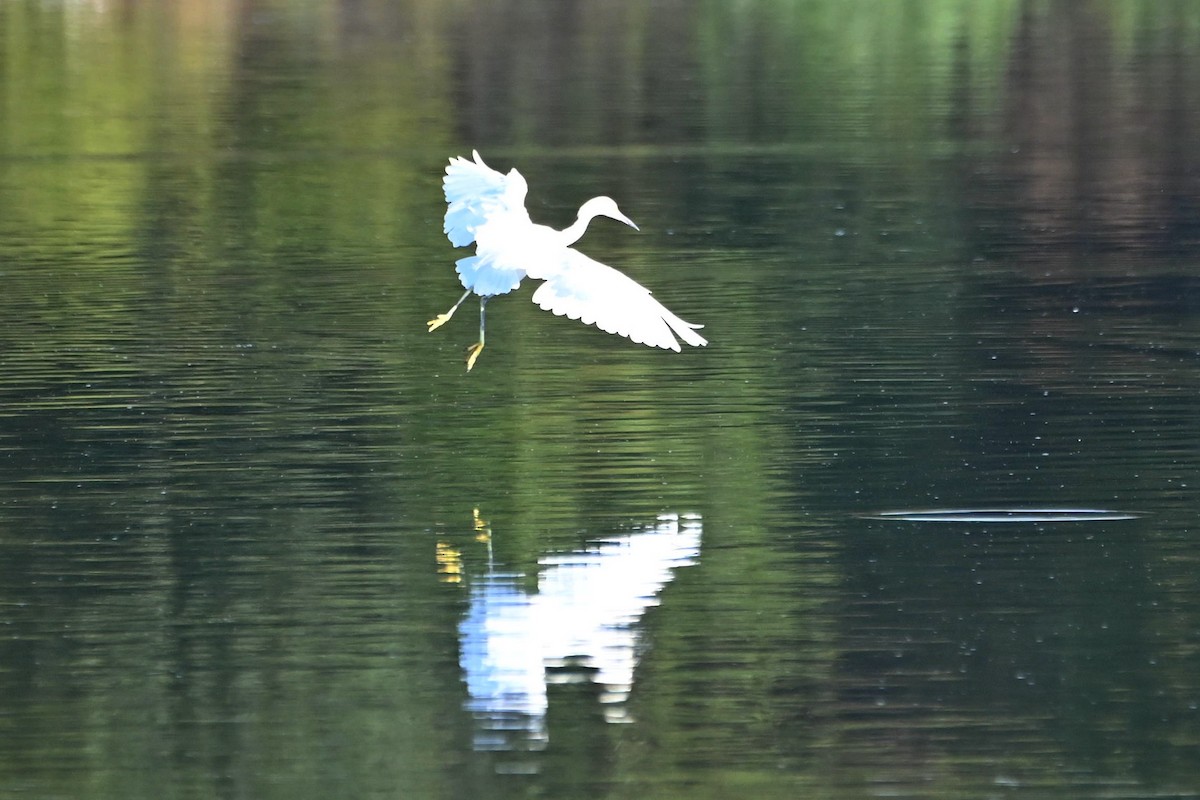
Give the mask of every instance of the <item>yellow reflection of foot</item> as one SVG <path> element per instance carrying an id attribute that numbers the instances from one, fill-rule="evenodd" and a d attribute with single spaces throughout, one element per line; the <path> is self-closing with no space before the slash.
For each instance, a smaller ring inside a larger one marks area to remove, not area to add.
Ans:
<path id="1" fill-rule="evenodd" d="M 476 534 L 476 540 L 482 542 L 489 541 L 491 533 L 489 523 L 480 517 L 479 508 L 473 508 L 473 528 Z"/>
<path id="2" fill-rule="evenodd" d="M 461 552 L 448 543 L 444 542 L 437 542 L 435 556 L 441 581 L 448 583 L 461 583 L 463 579 L 463 568 Z"/>

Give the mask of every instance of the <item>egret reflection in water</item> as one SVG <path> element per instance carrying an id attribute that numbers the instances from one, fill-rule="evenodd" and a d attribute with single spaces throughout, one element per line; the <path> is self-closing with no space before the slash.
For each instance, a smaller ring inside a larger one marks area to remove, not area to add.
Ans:
<path id="1" fill-rule="evenodd" d="M 525 207 L 527 182 L 515 168 L 504 174 L 487 167 L 476 150 L 471 161 L 461 157 L 451 158 L 442 184 L 447 205 L 443 230 L 456 248 L 476 243 L 476 255 L 456 261 L 456 270 L 466 291 L 448 311 L 427 322 L 430 333 L 445 323 L 472 293 L 480 297 L 479 341 L 468 349 L 467 368 L 470 372 L 485 344 L 485 306 L 491 297 L 514 291 L 526 276 L 544 281 L 531 298 L 539 307 L 653 347 L 681 351 L 676 335 L 689 345 L 704 346 L 708 342 L 694 331 L 702 326 L 684 321 L 652 297 L 650 291 L 619 271 L 594 260 L 571 247 L 582 237 L 592 219 L 601 215 L 638 229 L 609 196 L 593 197 L 580 207 L 575 223 L 561 231 L 532 222 Z"/>
<path id="2" fill-rule="evenodd" d="M 630 721 L 624 703 L 632 688 L 639 644 L 638 623 L 648 608 L 658 604 L 658 593 L 672 580 L 675 569 L 696 563 L 700 550 L 702 523 L 698 516 L 662 515 L 652 527 L 598 541 L 584 549 L 541 558 L 536 593 L 525 588 L 522 574 L 496 570 L 490 562 L 486 574 L 470 580 L 470 608 L 459 626 L 460 660 L 470 698 L 467 706 L 476 719 L 475 747 L 482 750 L 536 749 L 547 743 L 547 683 L 590 680 L 600 687 L 605 718 L 612 723 Z"/>

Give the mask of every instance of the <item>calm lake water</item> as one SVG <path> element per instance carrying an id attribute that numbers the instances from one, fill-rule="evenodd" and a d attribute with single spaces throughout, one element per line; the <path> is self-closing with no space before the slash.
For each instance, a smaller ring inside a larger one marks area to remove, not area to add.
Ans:
<path id="1" fill-rule="evenodd" d="M 39 798 L 523 798 L 1200 797 L 1200 4 L 1185 2 L 498 2 L 24 2 L 0 3 L 0 796 Z M 490 304 L 488 346 L 469 375 L 462 360 L 476 333 L 473 303 L 432 335 L 424 323 L 459 297 L 439 181 L 448 158 L 478 149 L 494 168 L 523 171 L 534 221 L 565 227 L 584 198 L 610 194 L 642 230 L 597 220 L 578 247 L 638 279 L 682 318 L 704 324 L 709 346 L 678 354 L 646 348 L 537 309 L 527 286 Z"/>

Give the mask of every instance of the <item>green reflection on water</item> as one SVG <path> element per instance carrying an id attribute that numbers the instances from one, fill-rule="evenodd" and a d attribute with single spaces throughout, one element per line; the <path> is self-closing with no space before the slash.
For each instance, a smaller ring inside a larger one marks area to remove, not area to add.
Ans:
<path id="1" fill-rule="evenodd" d="M 618 4 L 0 4 L 0 401 L 0 620 L 7 635 L 0 664 L 0 786 L 30 796 L 723 796 L 861 796 L 865 786 L 924 796 L 987 796 L 997 791 L 1180 790 L 1196 784 L 1196 555 L 1191 534 L 1197 466 L 1194 245 L 1198 7 L 1183 3 Z M 706 548 L 647 615 L 629 726 L 604 725 L 588 685 L 552 690 L 548 752 L 521 763 L 474 752 L 455 634 L 467 601 L 438 571 L 438 545 L 459 551 L 465 571 L 486 569 L 470 510 L 480 506 L 497 532 L 490 557 L 516 572 L 674 509 L 703 511 Z M 463 376 L 458 334 L 429 338 L 422 323 L 458 294 L 441 228 L 440 172 L 447 156 L 474 147 L 529 177 L 534 220 L 563 225 L 583 197 L 613 194 L 645 231 L 634 238 L 589 232 L 588 251 L 644 281 L 684 317 L 708 323 L 709 350 L 679 355 L 651 352 L 535 310 L 522 294 L 494 303 L 487 361 Z M 897 531 L 852 516 L 867 509 L 965 504 L 1121 505 L 1151 512 L 1133 527 L 1031 536 Z"/>

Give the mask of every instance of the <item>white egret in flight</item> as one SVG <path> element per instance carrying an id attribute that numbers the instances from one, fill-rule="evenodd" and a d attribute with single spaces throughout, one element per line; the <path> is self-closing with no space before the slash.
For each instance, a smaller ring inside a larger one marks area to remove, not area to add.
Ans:
<path id="1" fill-rule="evenodd" d="M 694 330 L 704 326 L 685 322 L 652 297 L 650 291 L 622 273 L 592 259 L 571 247 L 583 234 L 592 218 L 603 215 L 638 229 L 610 197 L 595 197 L 582 204 L 575 222 L 562 231 L 533 223 L 524 207 L 528 183 L 514 167 L 506 175 L 489 168 L 475 150 L 472 162 L 462 157 L 451 157 L 442 186 L 448 206 L 443 228 L 453 246 L 461 247 L 476 243 L 476 255 L 456 261 L 456 270 L 466 291 L 450 310 L 427 322 L 430 333 L 445 323 L 472 292 L 480 297 L 480 340 L 468 349 L 467 368 L 470 372 L 485 343 L 485 305 L 491 297 L 516 290 L 525 276 L 544 281 L 531 298 L 539 307 L 649 346 L 681 351 L 676 335 L 689 345 L 702 346 L 708 342 Z"/>

